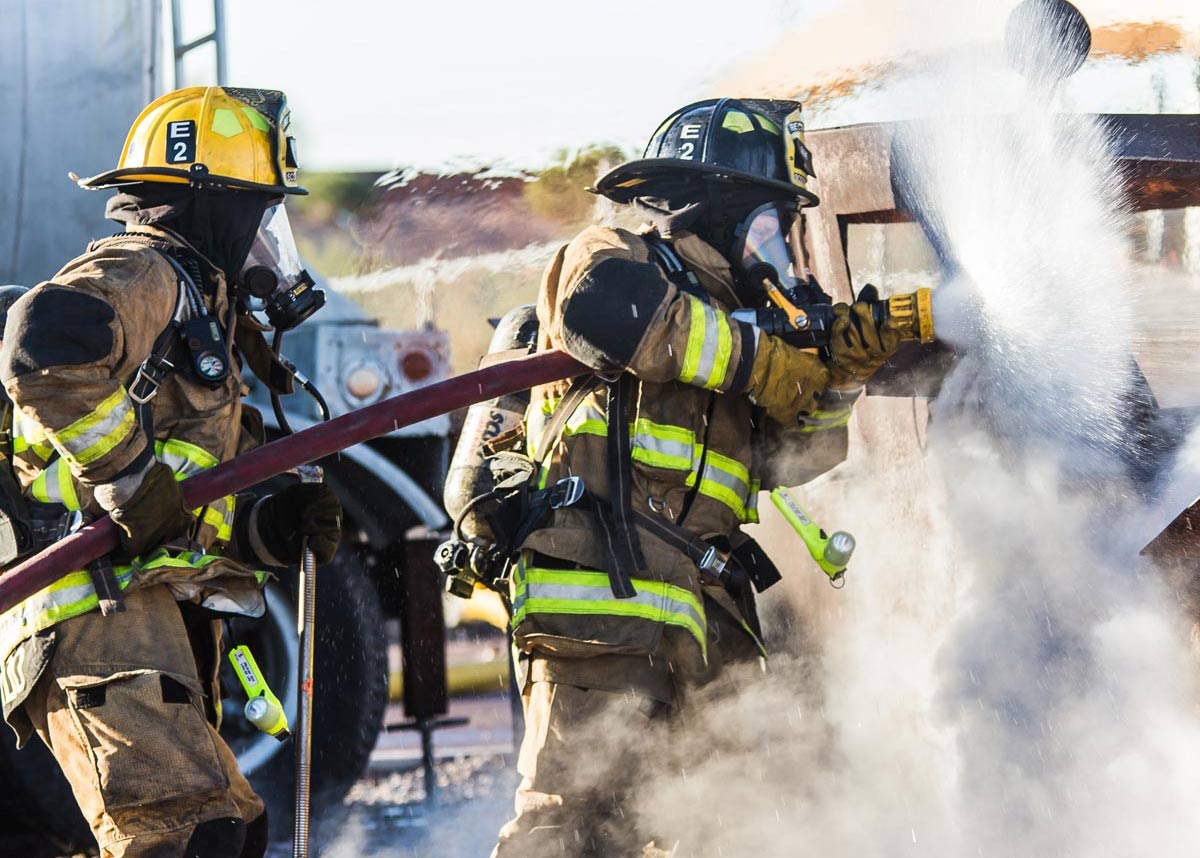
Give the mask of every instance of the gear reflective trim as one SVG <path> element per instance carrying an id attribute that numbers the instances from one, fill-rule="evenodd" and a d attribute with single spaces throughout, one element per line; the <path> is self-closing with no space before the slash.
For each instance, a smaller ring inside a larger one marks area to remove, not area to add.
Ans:
<path id="1" fill-rule="evenodd" d="M 851 416 L 851 406 L 836 409 L 826 410 L 817 409 L 802 418 L 801 432 L 810 434 L 831 429 L 840 428 L 847 426 Z"/>
<path id="2" fill-rule="evenodd" d="M 697 642 L 707 664 L 706 615 L 697 597 L 688 589 L 660 582 L 634 578 L 632 582 L 638 595 L 628 599 L 613 598 L 608 573 L 586 570 L 558 570 L 525 566 L 523 557 L 514 576 L 513 611 L 513 626 L 517 626 L 530 614 L 554 614 L 616 616 L 672 625 L 686 629 Z"/>
<path id="3" fill-rule="evenodd" d="M 54 453 L 54 449 L 46 440 L 45 432 L 34 422 L 24 417 L 19 409 L 13 409 L 13 451 L 14 455 L 30 453 L 42 462 L 48 461 Z"/>
<path id="4" fill-rule="evenodd" d="M 680 381 L 709 389 L 719 388 L 726 378 L 732 352 L 732 334 L 727 316 L 692 296 L 684 294 L 684 298 L 689 302 L 690 314 L 690 329 L 682 368 L 678 377 Z"/>
<path id="5" fill-rule="evenodd" d="M 693 457 L 696 446 L 694 432 L 683 427 L 659 424 L 644 418 L 636 420 L 633 427 L 633 447 L 631 455 L 632 460 L 651 466 L 674 470 L 691 471 L 693 467 Z"/>
<path id="6" fill-rule="evenodd" d="M 745 506 L 750 486 L 749 476 L 746 466 L 734 459 L 709 449 L 705 461 L 704 471 L 700 481 L 699 493 L 719 501 L 729 507 L 740 520 L 745 513 Z M 685 482 L 690 487 L 696 484 L 697 476 L 694 471 Z"/>
<path id="7" fill-rule="evenodd" d="M 35 634 L 63 621 L 95 610 L 100 604 L 88 571 L 77 571 L 69 573 L 0 616 L 0 660 L 5 659 L 17 645 Z M 120 590 L 125 591 L 132 579 L 132 566 L 115 566 L 113 572 Z"/>
<path id="8" fill-rule="evenodd" d="M 690 471 L 694 466 L 695 433 L 687 428 L 656 423 L 641 417 L 632 424 L 632 460 L 651 466 L 674 470 Z M 583 402 L 567 420 L 562 434 L 564 438 L 584 434 L 607 437 L 606 415 L 592 402 Z M 546 400 L 539 409 L 545 417 L 540 421 L 529 420 L 527 437 L 539 437 L 532 434 L 535 428 L 539 429 L 557 405 L 557 400 Z"/>
<path id="9" fill-rule="evenodd" d="M 170 467 L 175 472 L 177 480 L 181 480 L 197 472 L 215 467 L 219 462 L 218 458 L 202 448 L 188 442 L 175 439 L 168 439 L 164 441 L 156 441 L 155 446 L 156 458 Z"/>
<path id="10" fill-rule="evenodd" d="M 156 458 L 168 466 L 174 471 L 176 479 L 180 481 L 196 473 L 216 466 L 219 462 L 218 458 L 199 446 L 177 439 L 155 442 Z M 235 499 L 231 495 L 217 500 L 205 507 L 193 509 L 193 514 L 202 519 L 203 523 L 216 529 L 216 540 L 228 543 L 232 538 L 232 528 L 235 509 Z"/>
<path id="11" fill-rule="evenodd" d="M 758 500 L 761 489 L 761 480 L 751 478 L 743 512 L 741 519 L 742 522 L 755 524 L 760 523 L 760 518 L 758 510 Z"/>
<path id="12" fill-rule="evenodd" d="M 47 435 L 51 442 L 74 469 L 100 459 L 128 437 L 135 424 L 135 416 L 131 400 L 127 396 L 125 388 L 121 386 L 102 402 L 94 411 L 60 431 L 47 430 Z"/>
<path id="13" fill-rule="evenodd" d="M 562 435 L 564 437 L 582 434 L 590 434 L 605 437 L 607 436 L 607 424 L 604 412 L 590 402 L 584 402 L 570 415 L 565 424 Z"/>
<path id="14" fill-rule="evenodd" d="M 236 500 L 235 496 L 229 496 L 217 500 L 208 506 L 193 510 L 193 515 L 202 516 L 203 522 L 216 530 L 216 540 L 227 543 L 232 540 Z"/>
<path id="15" fill-rule="evenodd" d="M 75 488 L 74 477 L 69 468 L 65 466 L 64 460 L 60 457 L 53 460 L 34 480 L 30 487 L 30 491 L 34 499 L 43 503 L 60 503 L 69 511 L 76 511 L 81 508 Z"/>

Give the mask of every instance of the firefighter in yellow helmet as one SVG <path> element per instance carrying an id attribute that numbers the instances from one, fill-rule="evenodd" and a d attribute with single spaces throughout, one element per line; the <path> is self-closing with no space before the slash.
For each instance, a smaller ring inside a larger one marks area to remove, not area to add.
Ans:
<path id="1" fill-rule="evenodd" d="M 525 441 L 546 488 L 579 477 L 588 491 L 568 493 L 521 541 L 519 560 L 508 570 L 514 641 L 519 652 L 526 727 L 518 763 L 523 779 L 516 795 L 517 816 L 502 829 L 494 856 L 665 855 L 678 832 L 642 831 L 630 794 L 640 774 L 660 773 L 673 765 L 669 740 L 686 726 L 680 715 L 683 698 L 711 692 L 726 667 L 764 654 L 753 596 L 780 578 L 771 561 L 740 527 L 757 519 L 756 505 L 763 475 L 752 451 L 771 422 L 791 435 L 797 451 L 815 455 L 818 448 L 842 449 L 849 412 L 865 381 L 897 348 L 900 337 L 890 321 L 877 326 L 866 303 L 834 306 L 831 344 L 825 357 L 793 347 L 732 315 L 736 309 L 764 306 L 764 271 L 792 295 L 820 294 L 804 265 L 800 211 L 818 200 L 806 185 L 813 172 L 798 102 L 718 98 L 677 110 L 653 135 L 643 158 L 618 167 L 598 182 L 598 193 L 636 208 L 649 223 L 639 232 L 592 226 L 557 253 L 545 273 L 537 304 L 540 348 L 563 348 L 596 372 L 586 379 L 535 388 L 527 415 Z"/>
<path id="2" fill-rule="evenodd" d="M 243 365 L 285 393 L 289 382 L 267 348 L 257 310 L 276 328 L 293 327 L 318 308 L 324 298 L 301 268 L 282 203 L 285 196 L 301 193 L 285 95 L 273 90 L 198 87 L 168 93 L 147 106 L 131 128 L 117 168 L 78 183 L 86 189 L 114 188 L 106 212 L 124 231 L 99 241 L 9 307 L 0 354 L 0 379 L 11 402 L 9 468 L 2 469 L 16 526 L 4 564 L 37 551 L 89 520 L 108 512 L 120 530 L 120 551 L 65 577 L 0 616 L 3 712 L 22 744 L 36 732 L 58 761 L 105 856 L 262 856 L 267 846 L 266 812 L 216 730 L 220 700 L 217 677 L 221 617 L 263 615 L 263 567 L 283 568 L 297 562 L 303 539 L 325 563 L 337 548 L 341 507 L 327 488 L 297 484 L 262 499 L 228 497 L 200 509 L 186 509 L 177 482 L 262 442 L 262 419 L 241 401 Z"/>

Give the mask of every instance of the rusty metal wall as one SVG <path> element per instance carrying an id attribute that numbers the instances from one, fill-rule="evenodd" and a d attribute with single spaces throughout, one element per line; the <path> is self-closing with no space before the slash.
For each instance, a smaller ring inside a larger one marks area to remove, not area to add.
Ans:
<path id="1" fill-rule="evenodd" d="M 0 131 L 0 282 L 32 285 L 53 275 L 62 264 L 80 252 L 90 239 L 113 231 L 102 217 L 107 194 L 81 191 L 66 178 L 70 170 L 84 177 L 115 165 L 131 122 L 155 92 L 159 0 L 0 0 Z"/>

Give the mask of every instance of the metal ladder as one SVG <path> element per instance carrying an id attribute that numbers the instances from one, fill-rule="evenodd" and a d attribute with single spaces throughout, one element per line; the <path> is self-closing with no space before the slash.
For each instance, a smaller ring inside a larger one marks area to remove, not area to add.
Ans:
<path id="1" fill-rule="evenodd" d="M 189 42 L 183 42 L 182 11 L 184 0 L 170 0 L 174 79 L 172 88 L 182 87 L 184 57 L 191 52 L 210 43 L 214 45 L 215 53 L 215 81 L 206 81 L 222 87 L 227 83 L 227 55 L 225 39 L 225 0 L 212 0 L 213 12 L 213 27 L 211 31 Z"/>

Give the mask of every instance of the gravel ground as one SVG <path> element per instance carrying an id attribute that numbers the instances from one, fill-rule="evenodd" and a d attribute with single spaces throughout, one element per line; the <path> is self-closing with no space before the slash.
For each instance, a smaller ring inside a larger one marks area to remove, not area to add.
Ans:
<path id="1" fill-rule="evenodd" d="M 427 858 L 484 858 L 490 851 L 499 828 L 511 814 L 512 797 L 517 781 L 515 770 L 503 756 L 470 756 L 440 762 L 437 767 L 438 801 L 433 811 L 426 811 L 421 770 L 417 769 L 369 775 L 353 787 L 344 803 L 344 813 L 339 830 L 332 842 L 325 842 L 318 830 L 312 854 L 336 858 Z M 274 843 L 268 858 L 290 858 L 291 840 Z"/>

